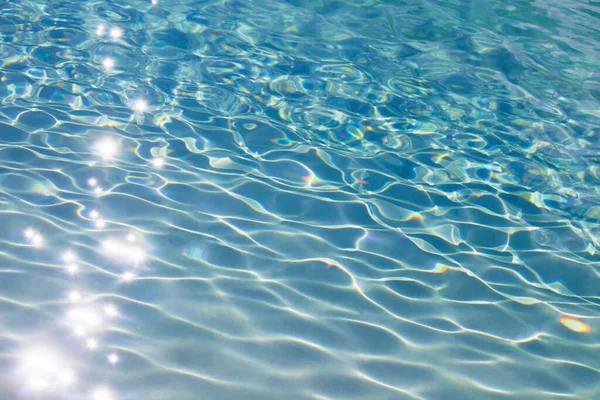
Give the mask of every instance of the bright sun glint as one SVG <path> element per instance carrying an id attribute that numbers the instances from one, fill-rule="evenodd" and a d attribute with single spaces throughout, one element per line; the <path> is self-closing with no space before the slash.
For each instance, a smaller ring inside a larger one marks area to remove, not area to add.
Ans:
<path id="1" fill-rule="evenodd" d="M 92 393 L 91 400 L 112 400 L 115 398 L 114 397 L 111 391 L 107 388 L 98 388 Z"/>
<path id="2" fill-rule="evenodd" d="M 96 339 L 88 339 L 86 343 L 86 345 L 89 350 L 93 350 L 97 349 L 98 345 L 98 343 Z"/>
<path id="3" fill-rule="evenodd" d="M 132 105 L 132 109 L 137 112 L 142 113 L 148 110 L 148 104 L 146 100 L 142 99 L 138 99 L 134 101 Z"/>
<path id="4" fill-rule="evenodd" d="M 102 325 L 102 319 L 100 315 L 91 309 L 83 308 L 78 309 L 74 309 L 69 312 L 68 317 L 69 321 L 77 326 L 81 326 L 87 328 L 96 328 Z"/>
<path id="5" fill-rule="evenodd" d="M 115 364 L 119 362 L 119 356 L 115 353 L 113 353 L 108 356 L 108 360 L 111 364 Z"/>
<path id="6" fill-rule="evenodd" d="M 112 27 L 114 28 L 111 28 L 109 33 L 112 39 L 117 39 L 123 36 L 123 31 L 121 28 L 117 27 Z"/>
<path id="7" fill-rule="evenodd" d="M 165 160 L 162 158 L 154 158 L 152 161 L 152 165 L 153 167 L 158 169 L 162 168 L 165 164 Z"/>
<path id="8" fill-rule="evenodd" d="M 109 160 L 114 158 L 117 154 L 119 150 L 119 144 L 113 139 L 108 137 L 102 139 L 94 145 L 97 154 L 104 160 Z"/>
<path id="9" fill-rule="evenodd" d="M 108 316 L 110 317 L 114 317 L 118 316 L 119 313 L 117 308 L 113 305 L 106 305 L 103 309 L 104 313 Z"/>
<path id="10" fill-rule="evenodd" d="M 115 67 L 115 62 L 112 58 L 108 57 L 102 61 L 102 63 L 103 67 L 109 70 Z"/>
<path id="11" fill-rule="evenodd" d="M 69 300 L 74 301 L 82 300 L 81 299 L 81 293 L 78 293 L 80 292 L 74 290 L 74 291 L 69 292 L 68 296 Z"/>
<path id="12" fill-rule="evenodd" d="M 104 241 L 102 246 L 104 254 L 111 257 L 117 258 L 126 262 L 130 262 L 136 264 L 141 262 L 146 258 L 146 254 L 143 248 L 139 246 L 124 243 L 120 240 L 114 239 L 109 239 Z"/>
<path id="13" fill-rule="evenodd" d="M 62 257 L 65 262 L 71 262 L 75 261 L 76 257 L 75 253 L 71 251 L 66 251 L 63 255 Z"/>
<path id="14" fill-rule="evenodd" d="M 67 387 L 72 385 L 76 382 L 77 378 L 74 372 L 69 369 L 65 362 L 63 357 L 50 349 L 44 348 L 37 348 L 28 350 L 23 356 L 21 362 L 21 368 L 31 389 L 38 391 L 45 390 L 49 390 Z"/>
<path id="15" fill-rule="evenodd" d="M 122 279 L 125 282 L 130 282 L 135 278 L 135 274 L 133 272 L 129 271 L 128 271 L 123 274 Z"/>

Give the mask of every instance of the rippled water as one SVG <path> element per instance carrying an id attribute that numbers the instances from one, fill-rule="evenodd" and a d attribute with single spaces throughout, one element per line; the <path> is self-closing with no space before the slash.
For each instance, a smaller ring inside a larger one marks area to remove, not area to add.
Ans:
<path id="1" fill-rule="evenodd" d="M 199 1 L 173 0 L 100 1 L 0 0 L 0 399 L 144 400 L 251 399 L 600 399 L 600 257 L 600 3 L 592 1 L 244 0 Z"/>

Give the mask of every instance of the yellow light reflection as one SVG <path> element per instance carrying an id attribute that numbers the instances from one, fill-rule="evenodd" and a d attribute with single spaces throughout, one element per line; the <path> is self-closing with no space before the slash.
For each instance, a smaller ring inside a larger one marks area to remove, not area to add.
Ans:
<path id="1" fill-rule="evenodd" d="M 432 273 L 441 274 L 453 269 L 452 267 L 440 263 L 436 263 L 436 264 L 433 270 L 431 271 Z"/>
<path id="2" fill-rule="evenodd" d="M 571 330 L 575 332 L 582 333 L 586 333 L 591 331 L 590 326 L 583 322 L 578 320 L 578 319 L 571 317 L 561 317 L 559 320 L 564 326 Z"/>
<path id="3" fill-rule="evenodd" d="M 417 221 L 423 221 L 423 216 L 420 214 L 415 212 L 415 213 L 410 214 L 407 220 L 410 221 L 414 220 Z"/>

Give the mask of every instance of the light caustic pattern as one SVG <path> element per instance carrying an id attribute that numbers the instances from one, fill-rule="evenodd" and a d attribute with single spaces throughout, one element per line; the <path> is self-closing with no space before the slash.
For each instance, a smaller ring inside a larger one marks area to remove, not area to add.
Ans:
<path id="1" fill-rule="evenodd" d="M 0 399 L 100 400 L 158 399 L 593 399 L 600 393 L 599 334 L 600 114 L 598 6 L 588 2 L 286 1 L 247 1 L 137 0 L 125 2 L 39 1 L 20 0 L 0 3 L 0 370 Z"/>

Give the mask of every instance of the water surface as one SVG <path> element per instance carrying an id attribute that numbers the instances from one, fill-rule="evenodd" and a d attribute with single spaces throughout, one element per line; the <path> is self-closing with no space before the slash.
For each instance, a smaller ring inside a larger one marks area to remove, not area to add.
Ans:
<path id="1" fill-rule="evenodd" d="M 386 1 L 178 0 L 102 1 L 0 0 L 0 399 L 100 400 L 299 399 L 591 399 L 600 396 L 599 326 L 600 166 L 600 4 L 592 1 Z"/>

